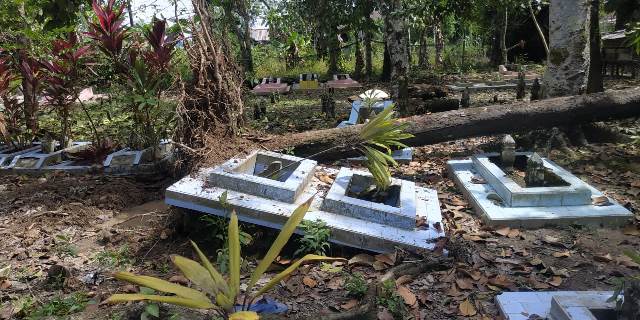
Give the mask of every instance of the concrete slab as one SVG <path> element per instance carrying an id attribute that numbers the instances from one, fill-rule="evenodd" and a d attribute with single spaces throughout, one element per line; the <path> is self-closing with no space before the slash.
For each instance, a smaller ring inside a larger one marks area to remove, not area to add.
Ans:
<path id="1" fill-rule="evenodd" d="M 284 94 L 289 92 L 291 88 L 287 83 L 282 83 L 280 78 L 275 79 L 269 78 L 263 78 L 261 83 L 254 87 L 252 93 L 256 95 L 270 95 L 274 93 Z"/>
<path id="2" fill-rule="evenodd" d="M 315 172 L 316 161 L 301 158 L 267 151 L 255 151 L 247 156 L 232 159 L 213 170 L 208 180 L 212 186 L 238 191 L 279 201 L 290 203 L 294 203 Z M 265 177 L 261 177 L 257 175 L 265 169 L 272 161 L 280 161 L 284 167 L 281 173 L 281 178 L 277 180 Z"/>
<path id="3" fill-rule="evenodd" d="M 0 168 L 6 168 L 12 161 L 15 157 L 21 155 L 37 151 L 42 147 L 38 146 L 34 146 L 18 151 L 13 151 L 14 149 L 12 147 L 4 146 L 4 148 L 0 153 Z"/>
<path id="4" fill-rule="evenodd" d="M 346 216 L 353 217 L 358 219 L 396 227 L 406 229 L 414 229 L 416 224 L 416 188 L 415 183 L 406 180 L 392 179 L 392 185 L 399 186 L 399 202 L 396 206 L 368 201 L 349 196 L 348 191 L 350 187 L 360 183 L 363 189 L 372 184 L 373 178 L 369 172 L 361 171 L 357 171 L 347 168 L 341 168 L 323 203 L 322 208 L 325 211 Z"/>
<path id="5" fill-rule="evenodd" d="M 38 170 L 46 166 L 58 164 L 65 160 L 64 157 L 64 153 L 86 147 L 90 145 L 90 142 L 74 142 L 71 147 L 50 153 L 43 153 L 40 148 L 34 151 L 15 156 L 7 167 L 7 169 L 18 170 Z"/>
<path id="6" fill-rule="evenodd" d="M 331 80 L 327 81 L 326 86 L 326 87 L 338 89 L 359 88 L 363 87 L 360 83 L 352 79 L 351 79 L 349 74 L 337 74 L 333 76 L 333 80 Z"/>
<path id="7" fill-rule="evenodd" d="M 576 205 L 589 205 L 592 201 L 592 196 L 598 196 L 603 195 L 599 192 L 593 192 L 586 183 L 548 159 L 543 158 L 544 167 L 566 182 L 569 186 L 547 187 L 532 187 L 530 188 L 522 187 L 513 180 L 500 168 L 489 159 L 492 157 L 499 157 L 498 153 L 484 154 L 474 155 L 472 158 L 474 168 L 494 189 L 499 196 L 505 201 L 505 205 L 509 207 L 569 206 Z M 516 157 L 521 156 L 531 157 L 532 152 L 516 152 Z"/>
<path id="8" fill-rule="evenodd" d="M 448 162 L 449 173 L 456 184 L 462 191 L 475 209 L 487 224 L 497 226 L 506 226 L 522 228 L 537 228 L 552 225 L 565 225 L 578 224 L 583 225 L 612 227 L 624 225 L 633 217 L 632 213 L 612 199 L 609 199 L 611 205 L 603 206 L 588 205 L 525 207 L 508 207 L 495 190 L 489 183 L 476 183 L 483 178 L 474 167 L 472 160 L 454 160 Z M 594 195 L 601 194 L 598 190 L 585 183 Z"/>
<path id="9" fill-rule="evenodd" d="M 596 319 L 594 318 L 584 317 L 585 313 L 578 313 L 577 309 L 581 302 L 595 302 L 599 303 L 609 298 L 613 292 L 599 291 L 548 291 L 544 292 L 506 292 L 496 296 L 496 303 L 504 320 L 523 320 L 530 319 L 530 317 L 536 315 L 546 319 L 555 320 L 577 320 Z M 572 318 L 562 318 L 560 313 L 554 312 L 554 302 L 558 307 L 561 306 L 571 312 Z"/>
<path id="10" fill-rule="evenodd" d="M 574 294 L 562 295 L 556 295 L 552 298 L 551 305 L 550 315 L 554 320 L 598 320 L 591 310 L 615 311 L 616 306 L 615 302 L 606 302 L 612 296 L 612 292 L 592 292 L 590 293 L 582 293 L 578 295 Z"/>
<path id="11" fill-rule="evenodd" d="M 288 203 L 226 189 L 215 187 L 206 186 L 206 181 L 214 169 L 210 168 L 204 170 L 193 176 L 186 177 L 168 188 L 166 192 L 166 203 L 175 206 L 221 216 L 228 216 L 228 211 L 222 208 L 218 199 L 227 190 L 227 202 L 238 214 L 241 221 L 277 229 L 281 228 L 298 205 L 315 195 L 311 208 L 305 217 L 305 221 L 320 219 L 326 222 L 332 232 L 330 241 L 344 245 L 377 252 L 386 252 L 400 246 L 409 249 L 433 249 L 437 240 L 445 236 L 442 225 L 439 202 L 436 191 L 418 187 L 416 189 L 416 211 L 418 215 L 427 217 L 428 228 L 424 229 L 403 229 L 342 215 L 332 213 L 321 210 L 324 194 L 328 189 L 328 185 L 314 177 L 294 203 Z M 324 174 L 336 174 L 337 170 L 321 167 L 317 167 Z"/>

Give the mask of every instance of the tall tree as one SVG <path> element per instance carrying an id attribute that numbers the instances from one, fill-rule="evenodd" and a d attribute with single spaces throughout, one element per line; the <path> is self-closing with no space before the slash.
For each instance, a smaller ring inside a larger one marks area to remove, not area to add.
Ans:
<path id="1" fill-rule="evenodd" d="M 547 68 L 544 77 L 545 95 L 550 97 L 583 94 L 587 90 L 590 68 L 591 33 L 592 7 L 591 0 L 564 0 L 562 1 L 552 1 L 550 5 L 550 26 L 549 47 L 550 51 L 547 63 Z"/>
<path id="2" fill-rule="evenodd" d="M 238 41 L 238 46 L 240 53 L 240 58 L 245 74 L 254 74 L 254 67 L 252 51 L 251 24 L 253 20 L 252 13 L 252 2 L 249 0 L 223 0 L 221 3 L 225 12 L 226 20 L 230 30 L 236 37 Z"/>
<path id="3" fill-rule="evenodd" d="M 382 12 L 384 16 L 385 26 L 385 40 L 389 55 L 391 68 L 391 79 L 394 83 L 394 95 L 397 99 L 398 108 L 401 114 L 408 114 L 407 90 L 408 82 L 407 76 L 409 69 L 409 63 L 407 26 L 406 15 L 403 0 L 388 0 L 381 4 Z"/>

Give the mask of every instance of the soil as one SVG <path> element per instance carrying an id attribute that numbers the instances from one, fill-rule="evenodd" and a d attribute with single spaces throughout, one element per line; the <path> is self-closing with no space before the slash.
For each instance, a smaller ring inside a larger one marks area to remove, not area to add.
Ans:
<path id="1" fill-rule="evenodd" d="M 197 241 L 214 262 L 222 229 L 205 225 L 198 213 L 170 208 L 162 202 L 164 190 L 174 179 L 166 177 L 139 179 L 108 176 L 55 174 L 40 176 L 0 175 L 0 319 L 23 319 L 56 298 L 82 292 L 91 302 L 83 310 L 61 318 L 78 319 L 138 319 L 145 305 L 138 303 L 111 305 L 99 304 L 113 293 L 131 292 L 137 289 L 111 277 L 114 270 L 125 270 L 180 282 L 179 272 L 171 264 L 170 256 L 175 253 L 194 259 L 189 240 Z M 393 170 L 393 177 L 414 181 L 419 185 L 437 189 L 449 239 L 439 243 L 454 261 L 446 270 L 429 272 L 396 280 L 406 311 L 403 319 L 500 319 L 493 298 L 502 291 L 561 290 L 613 290 L 619 278 L 639 274 L 640 266 L 624 256 L 624 251 L 640 249 L 640 145 L 634 141 L 622 143 L 600 142 L 573 149 L 571 153 L 552 151 L 548 156 L 563 167 L 582 178 L 635 213 L 635 219 L 621 229 L 607 229 L 573 226 L 527 230 L 504 228 L 490 228 L 483 223 L 447 176 L 446 161 L 467 157 L 478 152 L 498 151 L 500 137 L 481 137 L 416 148 L 412 162 Z M 371 287 L 393 266 L 417 261 L 437 253 L 399 251 L 381 256 L 333 244 L 326 254 L 350 259 L 357 255 L 359 263 L 312 264 L 301 268 L 276 286 L 269 296 L 289 306 L 285 317 L 293 319 L 323 318 L 327 315 L 355 310 L 362 302 L 349 294 L 344 285 L 354 274 L 361 273 Z M 219 163 L 239 153 L 260 145 L 261 134 L 248 134 L 244 136 L 213 140 L 207 164 Z M 242 283 L 276 236 L 273 230 L 243 224 L 242 229 L 253 237 L 253 243 L 243 248 L 246 264 L 243 270 Z M 180 307 L 161 306 L 162 319 L 210 319 L 212 312 L 188 310 Z M 607 123 L 618 131 L 633 135 L 640 133 L 640 120 Z M 288 266 L 298 243 L 293 239 L 269 274 Z M 58 264 L 69 272 L 62 283 L 52 285 L 46 274 Z M 470 304 L 474 312 L 467 318 Z"/>

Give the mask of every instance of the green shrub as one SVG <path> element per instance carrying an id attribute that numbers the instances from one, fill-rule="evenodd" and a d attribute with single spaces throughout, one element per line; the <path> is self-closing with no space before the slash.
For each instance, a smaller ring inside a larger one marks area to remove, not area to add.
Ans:
<path id="1" fill-rule="evenodd" d="M 367 293 L 368 289 L 368 285 L 366 279 L 362 273 L 356 273 L 351 275 L 346 279 L 345 284 L 345 290 L 347 290 L 349 295 L 358 298 L 362 298 Z"/>

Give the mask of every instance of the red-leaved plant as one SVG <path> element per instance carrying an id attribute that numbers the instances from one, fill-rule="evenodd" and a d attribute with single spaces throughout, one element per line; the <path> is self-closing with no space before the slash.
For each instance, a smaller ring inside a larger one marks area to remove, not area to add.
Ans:
<path id="1" fill-rule="evenodd" d="M 70 118 L 74 104 L 78 98 L 81 88 L 81 72 L 85 64 L 86 57 L 90 50 L 90 46 L 80 46 L 78 36 L 74 33 L 70 33 L 66 39 L 57 39 L 52 42 L 51 56 L 53 60 L 47 61 L 43 61 L 42 64 L 47 71 L 44 80 L 44 92 L 48 101 L 58 116 L 61 125 L 60 142 L 63 148 L 68 146 L 71 140 L 71 133 Z"/>
<path id="2" fill-rule="evenodd" d="M 163 72 L 167 70 L 171 61 L 178 38 L 178 34 L 166 34 L 166 20 L 155 20 L 151 30 L 144 33 L 144 35 L 152 49 L 145 53 L 145 57 L 157 70 L 157 72 Z"/>
<path id="3" fill-rule="evenodd" d="M 20 130 L 20 120 L 23 114 L 17 99 L 11 96 L 14 88 L 11 83 L 19 78 L 16 75 L 10 65 L 10 61 L 9 57 L 0 57 L 0 98 L 3 104 L 3 109 L 0 113 L 0 137 L 6 145 L 17 147 L 18 139 L 17 135 Z"/>
<path id="4" fill-rule="evenodd" d="M 90 38 L 94 40 L 98 43 L 98 49 L 113 59 L 118 59 L 123 50 L 124 41 L 129 35 L 127 28 L 123 26 L 124 20 L 123 16 L 125 7 L 122 3 L 116 6 L 116 0 L 109 0 L 106 6 L 101 6 L 97 0 L 93 0 L 92 3 L 93 10 L 98 20 L 97 22 L 90 22 L 89 27 L 90 31 L 85 33 Z"/>

